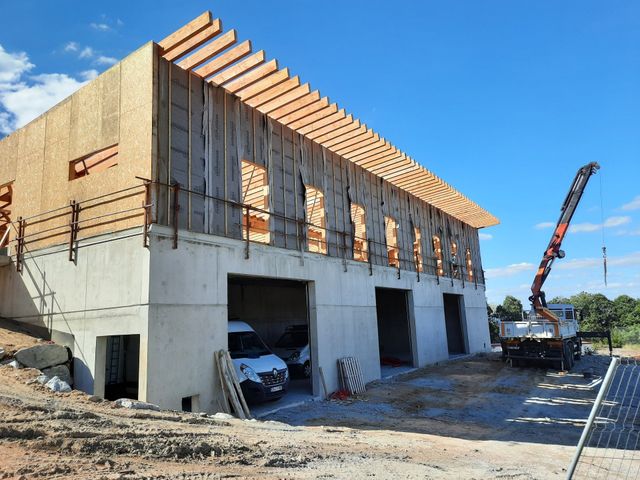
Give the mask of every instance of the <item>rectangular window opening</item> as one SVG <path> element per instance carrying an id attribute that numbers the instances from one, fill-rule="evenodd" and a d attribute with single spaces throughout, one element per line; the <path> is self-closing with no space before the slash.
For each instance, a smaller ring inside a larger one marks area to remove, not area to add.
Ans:
<path id="1" fill-rule="evenodd" d="M 12 203 L 12 192 L 13 194 L 12 182 L 4 185 L 0 186 L 0 248 L 7 246 L 9 240 L 7 232 L 10 228 L 11 218 L 11 212 L 10 208 Z"/>
<path id="2" fill-rule="evenodd" d="M 118 163 L 118 144 L 93 152 L 90 154 L 70 162 L 69 167 L 69 180 L 73 180 L 84 177 L 91 174 L 95 174 L 106 170 L 117 165 Z"/>
<path id="3" fill-rule="evenodd" d="M 423 271 L 422 247 L 421 240 L 421 232 L 418 227 L 414 227 L 414 243 L 413 247 L 414 255 L 414 261 L 418 272 L 422 273 Z"/>
<path id="4" fill-rule="evenodd" d="M 398 226 L 396 220 L 391 217 L 385 216 L 385 233 L 389 266 L 392 266 L 398 268 L 400 264 L 398 242 Z"/>
<path id="5" fill-rule="evenodd" d="M 243 221 L 243 239 L 247 239 L 248 232 L 250 241 L 269 244 L 271 239 L 270 228 L 269 199 L 269 191 L 268 176 L 266 168 L 249 161 L 242 160 L 242 204 L 249 206 L 247 218 L 247 209 L 243 209 L 242 215 Z"/>
<path id="6" fill-rule="evenodd" d="M 468 281 L 472 282 L 474 279 L 473 267 L 473 263 L 470 249 L 468 247 L 466 250 L 466 261 L 467 277 Z"/>
<path id="7" fill-rule="evenodd" d="M 327 254 L 326 231 L 326 224 L 324 198 L 323 193 L 315 187 L 305 185 L 305 200 L 307 231 L 307 245 L 308 251 L 323 254 Z"/>
<path id="8" fill-rule="evenodd" d="M 437 235 L 433 235 L 432 239 L 432 243 L 434 252 L 434 257 L 436 261 L 436 272 L 438 276 L 444 276 L 444 273 L 442 257 L 442 247 L 440 237 Z"/>
<path id="9" fill-rule="evenodd" d="M 368 246 L 366 228 L 366 219 L 364 207 L 355 203 L 351 203 L 351 219 L 354 225 L 353 259 L 357 261 L 368 262 Z"/>
<path id="10" fill-rule="evenodd" d="M 459 273 L 458 256 L 457 258 L 458 250 L 458 246 L 456 241 L 454 238 L 450 238 L 451 264 L 451 271 L 454 278 L 459 278 Z"/>

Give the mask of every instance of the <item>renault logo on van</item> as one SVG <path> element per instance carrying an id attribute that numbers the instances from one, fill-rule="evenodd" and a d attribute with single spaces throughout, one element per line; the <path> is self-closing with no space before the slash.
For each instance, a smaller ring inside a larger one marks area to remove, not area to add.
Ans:
<path id="1" fill-rule="evenodd" d="M 273 376 L 276 377 L 277 377 L 278 373 L 277 369 L 274 368 L 272 372 Z"/>

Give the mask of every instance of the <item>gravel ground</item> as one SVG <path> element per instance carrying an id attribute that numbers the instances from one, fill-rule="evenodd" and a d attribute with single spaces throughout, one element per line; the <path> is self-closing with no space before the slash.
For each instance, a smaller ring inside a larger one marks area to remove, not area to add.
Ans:
<path id="1" fill-rule="evenodd" d="M 32 382 L 38 371 L 30 369 L 15 370 L 8 366 L 0 366 L 0 478 L 148 479 L 257 478 L 351 478 L 539 479 L 562 478 L 597 389 L 597 377 L 606 367 L 608 359 L 601 356 L 586 357 L 571 374 L 563 375 L 549 370 L 508 368 L 495 355 L 465 359 L 423 369 L 396 378 L 371 384 L 366 394 L 348 401 L 313 402 L 274 414 L 266 421 L 243 421 L 202 414 L 142 411 L 118 408 L 111 402 L 96 402 L 80 391 L 57 395 Z M 29 343 L 29 339 L 1 332 L 4 343 Z M 596 380 L 583 378 L 582 370 L 594 370 Z"/>

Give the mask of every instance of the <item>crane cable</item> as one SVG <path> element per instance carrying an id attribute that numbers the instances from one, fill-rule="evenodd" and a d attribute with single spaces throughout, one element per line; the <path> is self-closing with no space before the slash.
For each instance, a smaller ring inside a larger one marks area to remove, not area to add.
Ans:
<path id="1" fill-rule="evenodd" d="M 602 175 L 602 171 L 599 176 L 600 194 L 600 204 L 601 222 L 602 244 L 603 267 L 604 279 L 604 284 L 607 288 L 607 255 L 605 241 L 605 226 L 604 217 L 603 198 Z"/>

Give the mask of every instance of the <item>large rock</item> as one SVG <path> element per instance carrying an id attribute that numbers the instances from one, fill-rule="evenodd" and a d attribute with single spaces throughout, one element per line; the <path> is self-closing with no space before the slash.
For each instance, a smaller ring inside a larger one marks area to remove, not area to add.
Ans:
<path id="1" fill-rule="evenodd" d="M 16 352 L 14 358 L 23 365 L 27 367 L 36 368 L 41 370 L 50 367 L 62 364 L 69 360 L 68 350 L 63 346 L 55 344 L 40 344 L 30 347 L 24 348 Z"/>
<path id="2" fill-rule="evenodd" d="M 66 365 L 59 365 L 43 369 L 42 368 L 42 373 L 50 378 L 56 376 L 68 384 L 73 386 L 73 381 L 69 370 Z"/>

